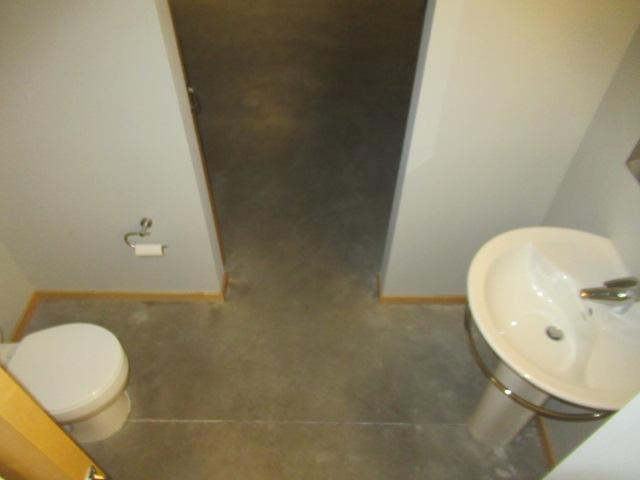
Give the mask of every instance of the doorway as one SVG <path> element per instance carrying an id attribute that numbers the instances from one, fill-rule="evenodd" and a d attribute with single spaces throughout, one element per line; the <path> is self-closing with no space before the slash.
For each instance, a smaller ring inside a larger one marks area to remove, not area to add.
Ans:
<path id="1" fill-rule="evenodd" d="M 330 283 L 350 281 L 371 289 L 382 255 L 412 87 L 425 1 L 377 2 L 353 0 L 339 2 L 286 0 L 252 2 L 172 0 L 171 5 L 190 85 L 196 90 L 202 107 L 197 120 L 220 219 L 228 272 L 237 283 L 278 285 L 287 290 L 309 286 L 317 293 Z"/>

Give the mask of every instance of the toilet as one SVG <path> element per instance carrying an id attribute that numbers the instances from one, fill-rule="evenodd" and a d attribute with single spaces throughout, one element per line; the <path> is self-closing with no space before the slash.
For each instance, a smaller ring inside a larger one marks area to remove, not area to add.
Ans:
<path id="1" fill-rule="evenodd" d="M 19 343 L 0 344 L 0 362 L 65 430 L 78 442 L 91 442 L 105 439 L 118 431 L 127 419 L 130 409 L 130 401 L 126 390 L 129 368 L 127 356 L 116 336 L 103 327 L 86 323 L 72 323 L 45 329 L 27 335 Z"/>

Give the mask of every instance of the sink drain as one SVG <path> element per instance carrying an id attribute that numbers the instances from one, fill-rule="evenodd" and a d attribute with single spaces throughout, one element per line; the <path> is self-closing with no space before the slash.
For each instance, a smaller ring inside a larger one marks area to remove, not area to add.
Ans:
<path id="1" fill-rule="evenodd" d="M 546 328 L 546 333 L 549 338 L 555 341 L 560 341 L 563 337 L 563 331 L 559 328 L 554 326 L 550 326 Z"/>

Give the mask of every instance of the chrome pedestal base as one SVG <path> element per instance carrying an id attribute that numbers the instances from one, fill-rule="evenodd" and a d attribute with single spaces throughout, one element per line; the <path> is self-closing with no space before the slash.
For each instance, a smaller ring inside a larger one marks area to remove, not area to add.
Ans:
<path id="1" fill-rule="evenodd" d="M 521 406 L 509 398 L 510 391 L 502 392 L 494 384 L 488 382 L 481 400 L 469 420 L 468 429 L 474 439 L 483 444 L 493 446 L 505 446 L 518 434 L 535 415 L 533 411 Z M 548 398 L 547 394 L 537 389 L 520 377 L 501 361 L 493 375 L 501 380 L 519 394 L 524 396 L 532 403 L 542 406 Z"/>

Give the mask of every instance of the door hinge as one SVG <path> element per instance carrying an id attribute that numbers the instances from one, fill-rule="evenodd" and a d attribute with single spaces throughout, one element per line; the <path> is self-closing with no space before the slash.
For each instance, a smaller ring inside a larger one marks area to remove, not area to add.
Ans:
<path id="1" fill-rule="evenodd" d="M 194 114 L 200 114 L 202 110 L 200 99 L 198 94 L 193 87 L 187 85 L 187 90 L 189 98 L 191 109 Z"/>

